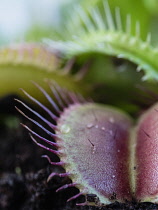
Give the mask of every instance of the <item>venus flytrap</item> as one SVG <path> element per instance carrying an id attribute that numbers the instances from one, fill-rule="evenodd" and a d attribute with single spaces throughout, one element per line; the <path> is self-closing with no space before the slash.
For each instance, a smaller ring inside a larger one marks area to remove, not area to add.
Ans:
<path id="1" fill-rule="evenodd" d="M 139 36 L 139 25 L 136 25 L 136 35 L 132 37 L 128 31 L 123 31 L 119 30 L 120 26 L 116 25 L 113 29 L 109 28 L 108 27 L 106 31 L 104 28 L 100 29 L 94 19 L 94 28 L 93 32 L 89 29 L 82 28 L 83 32 L 79 36 L 76 34 L 74 39 L 72 36 L 70 41 L 57 41 L 47 40 L 48 45 L 56 49 L 60 49 L 64 52 L 66 57 L 70 58 L 74 56 L 79 56 L 83 54 L 87 54 L 96 53 L 108 55 L 126 59 L 138 65 L 137 69 L 140 71 L 142 69 L 145 73 L 143 80 L 152 79 L 158 79 L 157 73 L 157 69 L 158 65 L 156 58 L 158 54 L 158 49 L 151 46 L 150 43 L 150 34 L 147 35 L 146 41 L 142 41 Z M 86 18 L 90 18 L 88 15 Z M 89 28 L 89 25 L 85 26 Z M 125 29 L 128 30 L 130 29 Z"/>
<path id="2" fill-rule="evenodd" d="M 0 61 L 1 81 L 0 96 L 13 93 L 22 94 L 17 90 L 21 87 L 26 89 L 31 88 L 28 80 L 36 80 L 40 85 L 43 78 L 47 78 L 55 80 L 60 85 L 70 90 L 79 92 L 86 95 L 90 94 L 95 100 L 105 102 L 109 104 L 113 104 L 126 110 L 132 113 L 140 109 L 140 104 L 138 92 L 137 85 L 157 91 L 157 85 L 155 82 L 158 78 L 157 73 L 158 65 L 157 58 L 158 52 L 157 48 L 152 46 L 150 40 L 150 32 L 147 36 L 146 41 L 142 40 L 141 31 L 139 25 L 139 21 L 133 24 L 129 14 L 127 14 L 127 18 L 122 18 L 120 9 L 116 7 L 115 14 L 110 10 L 111 3 L 114 8 L 114 4 L 110 2 L 110 7 L 107 1 L 96 1 L 88 10 L 80 6 L 74 6 L 75 12 L 66 25 L 62 32 L 61 37 L 67 37 L 62 41 L 45 40 L 49 47 L 33 44 L 17 46 L 1 49 L 0 54 Z M 65 71 L 62 67 L 68 63 L 74 60 L 74 65 L 68 67 Z M 123 65 L 118 66 L 113 63 L 114 56 L 118 62 L 123 61 Z M 133 33 L 133 25 L 135 25 L 135 36 Z M 32 89 L 32 94 L 34 91 L 38 94 L 36 89 Z M 82 67 L 87 65 L 86 71 Z M 99 7 L 104 8 L 100 12 Z M 42 96 L 35 96 L 39 99 Z M 88 5 L 86 3 L 82 5 Z M 136 101 L 138 101 L 138 107 Z M 146 80 L 145 82 L 141 80 Z"/>
<path id="3" fill-rule="evenodd" d="M 135 157 L 133 157 L 133 160 L 135 168 L 135 183 L 133 183 L 134 188 L 135 192 L 135 197 L 136 197 L 138 201 L 153 202 L 158 203 L 158 192 L 157 188 L 158 178 L 158 103 L 156 103 L 143 114 L 140 118 L 136 127 L 135 136 L 135 144 L 133 149 L 135 150 Z"/>
<path id="4" fill-rule="evenodd" d="M 135 25 L 135 32 L 134 36 L 131 32 L 131 26 L 132 28 L 130 13 L 126 18 L 126 25 L 124 26 L 121 19 L 120 9 L 116 7 L 115 14 L 115 18 L 111 13 L 110 8 L 107 1 L 103 2 L 103 6 L 105 9 L 103 17 L 101 16 L 100 12 L 97 7 L 91 8 L 91 10 L 87 12 L 87 8 L 76 6 L 76 17 L 78 15 L 77 22 L 79 18 L 83 24 L 79 24 L 78 28 L 74 32 L 73 28 L 68 31 L 70 36 L 69 40 L 61 41 L 55 41 L 46 39 L 46 43 L 50 46 L 55 49 L 61 49 L 62 52 L 65 52 L 65 57 L 70 58 L 74 56 L 79 56 L 83 54 L 87 54 L 96 53 L 108 55 L 126 59 L 138 65 L 138 70 L 144 70 L 145 74 L 144 79 L 158 79 L 157 72 L 158 63 L 155 59 L 158 53 L 158 49 L 152 46 L 150 42 L 151 36 L 150 32 L 146 36 L 146 41 L 141 40 L 139 20 Z M 77 19 L 70 18 L 70 22 L 69 24 L 74 26 L 77 25 L 74 21 Z M 105 17 L 105 19 L 102 18 Z"/>
<path id="5" fill-rule="evenodd" d="M 76 5 L 75 10 L 75 17 L 70 17 L 69 23 L 64 33 L 69 35 L 68 38 L 59 40 L 45 39 L 45 43 L 55 49 L 59 49 L 63 54 L 66 60 L 76 56 L 76 64 L 81 65 L 88 59 L 94 61 L 83 79 L 84 83 L 89 83 L 94 89 L 99 84 L 102 86 L 98 92 L 101 92 L 104 87 L 106 93 L 107 88 L 110 96 L 112 96 L 109 101 L 104 101 L 104 102 L 112 103 L 122 108 L 124 108 L 139 98 L 136 93 L 140 91 L 136 88 L 140 83 L 142 87 L 144 87 L 153 89 L 157 91 L 158 70 L 158 63 L 157 59 L 158 53 L 158 49 L 156 46 L 152 46 L 151 37 L 152 34 L 150 32 L 146 34 L 146 39 L 142 38 L 142 31 L 139 21 L 133 23 L 133 20 L 129 14 L 127 14 L 126 18 L 122 19 L 121 10 L 117 6 L 115 9 L 115 14 L 111 12 L 111 9 L 107 1 L 100 1 L 99 8 L 95 5 L 88 10 L 87 8 Z M 118 67 L 114 65 L 111 61 L 114 56 L 119 61 L 120 59 L 126 64 Z M 91 96 L 99 100 L 100 100 L 94 90 Z M 102 4 L 102 10 L 105 11 L 101 13 L 100 8 Z M 118 99 L 117 95 L 121 98 L 122 102 Z M 135 33 L 132 31 L 135 26 Z M 118 93 L 114 94 L 114 91 Z"/>
<path id="6" fill-rule="evenodd" d="M 86 195 L 86 201 L 76 205 L 93 205 L 100 206 L 109 204 L 116 201 L 123 202 L 134 200 L 140 202 L 153 202 L 158 203 L 158 194 L 157 190 L 158 174 L 158 158 L 158 142 L 157 135 L 158 107 L 157 103 L 142 115 L 135 126 L 130 116 L 117 108 L 86 101 L 82 97 L 63 89 L 56 91 L 59 87 L 57 85 L 53 86 L 56 99 L 59 99 L 56 104 L 41 87 L 35 83 L 38 88 L 49 101 L 53 108 L 49 109 L 24 91 L 24 94 L 39 106 L 53 119 L 49 120 L 30 108 L 22 102 L 18 100 L 24 107 L 35 115 L 47 125 L 43 126 L 33 119 L 26 115 L 24 112 L 17 108 L 20 113 L 50 136 L 51 140 L 44 138 L 32 130 L 28 126 L 23 125 L 30 133 L 32 140 L 39 146 L 59 156 L 60 162 L 52 162 L 49 157 L 45 155 L 50 164 L 61 166 L 65 169 L 65 173 L 58 173 L 52 172 L 48 178 L 48 182 L 53 176 L 68 177 L 72 180 L 72 183 L 64 185 L 57 189 L 56 192 L 71 187 L 76 187 L 81 191 L 77 194 L 67 200 L 70 201 L 82 195 Z M 92 203 L 87 200 L 90 195 L 96 197 Z"/>
<path id="7" fill-rule="evenodd" d="M 80 81 L 76 81 L 74 76 L 70 74 L 71 66 L 74 63 L 70 60 L 65 67 L 62 67 L 62 62 L 60 56 L 49 48 L 45 46 L 40 44 L 30 43 L 25 43 L 23 44 L 16 44 L 9 47 L 1 48 L 0 51 L 0 81 L 1 79 L 0 86 L 0 97 L 4 96 L 8 94 L 16 94 L 21 95 L 21 91 L 19 91 L 19 88 L 27 88 L 31 89 L 32 93 L 35 92 L 37 93 L 37 98 L 41 98 L 43 102 L 44 102 L 40 95 L 38 95 L 36 88 L 29 86 L 31 85 L 30 80 L 36 80 L 40 84 L 46 78 L 52 79 L 57 82 L 62 86 L 62 84 L 70 90 L 74 90 L 83 94 L 87 92 L 88 94 L 88 89 L 86 85 L 85 85 Z"/>
<path id="8" fill-rule="evenodd" d="M 68 28 L 71 35 L 70 39 L 66 41 L 56 41 L 48 40 L 46 41 L 51 49 L 56 50 L 62 54 L 60 61 L 74 63 L 73 67 L 63 70 L 58 70 L 61 66 L 58 57 L 44 47 L 41 51 L 37 45 L 38 53 L 34 51 L 34 47 L 30 49 L 24 50 L 27 55 L 17 54 L 19 50 L 15 49 L 14 53 L 9 49 L 6 54 L 2 52 L 2 64 L 5 57 L 7 58 L 2 67 L 2 71 L 5 79 L 10 69 L 15 69 L 18 74 L 16 74 L 16 79 L 11 78 L 19 86 L 24 88 L 23 92 L 26 98 L 28 98 L 46 113 L 49 117 L 49 119 L 27 105 L 21 101 L 17 100 L 24 107 L 42 121 L 46 126 L 42 125 L 37 121 L 25 114 L 25 111 L 16 108 L 24 116 L 47 134 L 51 138 L 49 140 L 32 130 L 26 125 L 23 125 L 29 132 L 32 139 L 37 145 L 55 154 L 60 158 L 60 162 L 55 162 L 45 155 L 51 165 L 61 166 L 65 169 L 64 173 L 52 172 L 48 178 L 48 182 L 53 176 L 68 177 L 72 180 L 72 183 L 64 185 L 57 189 L 56 192 L 71 187 L 77 187 L 80 192 L 67 200 L 70 201 L 82 195 L 86 196 L 85 202 L 77 205 L 93 205 L 100 206 L 109 204 L 116 201 L 123 202 L 135 200 L 139 202 L 144 202 L 148 201 L 158 203 L 157 183 L 158 179 L 157 159 L 158 153 L 157 147 L 158 145 L 157 136 L 158 104 L 155 105 L 138 118 L 136 126 L 129 115 L 115 107 L 109 106 L 104 104 L 102 105 L 86 100 L 78 93 L 90 93 L 89 95 L 93 97 L 93 91 L 88 92 L 87 83 L 95 91 L 95 85 L 102 80 L 102 73 L 107 66 L 105 60 L 100 67 L 100 56 L 103 56 L 101 60 L 103 61 L 105 56 L 114 57 L 132 62 L 140 73 L 129 74 L 127 69 L 121 72 L 126 82 L 122 87 L 122 80 L 119 80 L 116 73 L 113 82 L 109 78 L 102 83 L 105 85 L 110 83 L 109 95 L 112 94 L 114 86 L 116 91 L 116 95 L 125 94 L 122 90 L 126 88 L 127 92 L 124 98 L 128 105 L 130 102 L 127 97 L 128 93 L 130 99 L 143 99 L 137 97 L 135 89 L 132 89 L 136 84 L 141 85 L 145 88 L 155 88 L 154 81 L 158 81 L 158 48 L 151 46 L 150 36 L 150 32 L 147 36 L 146 41 L 142 40 L 140 35 L 139 22 L 135 26 L 135 36 L 132 32 L 130 15 L 127 15 L 126 24 L 126 28 L 122 23 L 120 12 L 117 7 L 114 19 L 109 8 L 107 1 L 104 6 L 105 10 L 105 22 L 97 7 L 90 11 L 88 15 L 84 8 L 78 8 L 76 13 L 84 24 L 79 25 L 78 32 L 72 28 Z M 37 96 L 33 88 L 29 95 L 25 90 L 30 89 L 29 79 L 39 82 L 38 84 L 33 82 L 37 93 L 40 89 L 40 101 Z M 89 71 L 83 69 L 78 71 L 78 63 L 89 65 L 95 56 L 97 61 L 90 66 Z M 43 78 L 48 78 L 46 88 L 40 85 Z M 102 88 L 101 98 L 104 98 L 106 89 Z M 88 199 L 90 195 L 96 197 L 92 203 Z M 77 26 L 76 19 L 72 19 L 72 26 Z M 25 74 L 22 78 L 20 75 L 20 70 L 24 70 Z M 51 79 L 55 80 L 61 87 L 51 81 Z M 111 72 L 108 68 L 105 75 Z M 139 80 L 147 80 L 142 84 Z M 8 86 L 6 92 L 10 92 Z M 62 88 L 69 88 L 69 91 Z M 33 50 L 33 55 L 29 52 Z M 51 107 L 47 107 L 48 102 Z M 44 56 L 44 63 L 42 60 Z"/>

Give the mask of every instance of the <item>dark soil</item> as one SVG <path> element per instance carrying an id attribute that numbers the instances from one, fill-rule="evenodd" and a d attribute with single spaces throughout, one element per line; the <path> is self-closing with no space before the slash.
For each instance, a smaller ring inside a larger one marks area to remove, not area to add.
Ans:
<path id="1" fill-rule="evenodd" d="M 63 172 L 63 169 L 58 166 L 51 166 L 46 159 L 40 157 L 42 154 L 48 154 L 53 161 L 59 161 L 57 157 L 38 147 L 30 138 L 27 131 L 18 123 L 22 122 L 28 125 L 33 129 L 37 131 L 37 128 L 27 120 L 21 117 L 14 108 L 13 97 L 8 97 L 0 101 L 0 210 L 81 210 L 126 209 L 158 209 L 158 205 L 150 203 L 140 203 L 130 202 L 123 204 L 117 202 L 108 206 L 104 207 L 76 206 L 76 203 L 84 202 L 84 197 L 80 197 L 74 201 L 66 202 L 67 199 L 78 193 L 77 188 L 70 188 L 57 193 L 54 191 L 62 185 L 72 182 L 67 178 L 54 177 L 51 181 L 47 182 L 47 179 L 51 172 Z"/>

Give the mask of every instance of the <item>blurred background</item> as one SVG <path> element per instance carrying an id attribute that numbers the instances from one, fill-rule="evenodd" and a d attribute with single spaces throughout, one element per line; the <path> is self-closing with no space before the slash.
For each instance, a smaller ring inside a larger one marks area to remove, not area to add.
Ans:
<path id="1" fill-rule="evenodd" d="M 43 37 L 52 38 L 53 31 L 61 30 L 62 24 L 66 23 L 66 17 L 73 14 L 74 12 L 71 6 L 77 4 L 82 5 L 88 8 L 95 4 L 99 5 L 102 0 L 93 0 L 89 1 L 85 0 L 33 0 L 1 0 L 0 7 L 0 45 L 11 43 L 17 41 L 39 41 Z M 129 13 L 136 17 L 142 24 L 142 28 L 152 31 L 156 38 L 153 37 L 153 40 L 157 39 L 157 27 L 158 5 L 158 0 L 131 0 L 127 1 L 123 0 L 119 2 L 118 0 L 109 1 L 110 6 L 120 6 L 122 13 Z M 64 13 L 68 14 L 64 17 Z"/>
<path id="2" fill-rule="evenodd" d="M 64 0 L 39 0 L 41 1 L 36 0 L 32 1 L 33 0 L 1 0 L 0 5 L 0 45 L 10 43 L 17 41 L 23 41 L 27 39 L 31 39 L 38 40 L 39 37 L 42 37 L 42 32 L 44 36 L 46 36 L 48 31 L 54 28 L 58 27 L 60 20 L 60 16 L 61 4 L 62 6 Z"/>

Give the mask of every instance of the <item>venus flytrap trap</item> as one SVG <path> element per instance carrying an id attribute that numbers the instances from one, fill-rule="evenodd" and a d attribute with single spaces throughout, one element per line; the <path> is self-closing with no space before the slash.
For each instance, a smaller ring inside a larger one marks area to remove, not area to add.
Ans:
<path id="1" fill-rule="evenodd" d="M 158 51 L 157 47 L 152 46 L 151 36 L 150 32 L 146 34 L 146 39 L 142 38 L 143 37 L 141 28 L 145 26 L 139 25 L 139 21 L 136 22 L 131 19 L 131 15 L 127 14 L 126 18 L 122 19 L 121 9 L 117 7 L 115 9 L 115 13 L 111 11 L 109 4 L 113 3 L 106 1 L 98 1 L 99 6 L 95 5 L 89 9 L 78 5 L 74 6 L 75 14 L 75 18 L 71 17 L 68 26 L 66 24 L 65 33 L 62 34 L 69 34 L 69 38 L 61 40 L 45 39 L 45 43 L 52 47 L 54 49 L 60 49 L 66 60 L 76 56 L 76 63 L 79 65 L 83 63 L 87 59 L 92 59 L 93 61 L 91 67 L 87 73 L 82 79 L 85 83 L 89 83 L 94 89 L 99 83 L 101 86 L 100 93 L 104 87 L 105 93 L 108 88 L 107 96 L 109 92 L 111 97 L 109 101 L 104 101 L 104 102 L 112 103 L 122 108 L 124 108 L 140 97 L 135 93 L 139 92 L 137 85 L 141 83 L 141 86 L 153 89 L 157 91 L 157 86 L 158 72 L 157 74 L 158 65 L 157 61 Z M 111 61 L 112 56 L 127 63 L 127 64 L 119 68 L 113 65 Z M 99 101 L 101 97 L 97 99 L 97 95 L 94 90 L 91 95 Z M 100 7 L 104 8 L 102 14 L 100 8 Z M 120 96 L 121 100 L 117 97 L 117 94 Z M 132 31 L 135 26 L 135 33 Z M 132 66 L 130 62 L 135 65 Z M 118 92 L 115 94 L 112 92 Z"/>
<path id="2" fill-rule="evenodd" d="M 41 44 L 29 43 L 25 43 L 21 44 L 16 44 L 9 47 L 3 48 L 0 49 L 0 72 L 1 78 L 0 76 L 1 81 L 0 86 L 0 96 L 2 97 L 8 94 L 16 94 L 21 95 L 21 91 L 19 91 L 19 88 L 30 88 L 32 91 L 37 93 L 37 98 L 41 98 L 41 97 L 36 90 L 36 88 L 30 87 L 30 80 L 36 80 L 39 84 L 42 83 L 44 78 L 52 79 L 58 82 L 62 86 L 66 87 L 71 90 L 79 92 L 83 94 L 89 91 L 88 87 L 81 82 L 83 81 L 76 81 L 75 76 L 70 74 L 73 59 L 66 63 L 64 67 L 62 67 L 62 62 L 59 54 L 54 52 L 48 47 Z"/>
<path id="3" fill-rule="evenodd" d="M 156 103 L 143 114 L 140 118 L 136 127 L 135 134 L 135 144 L 133 141 L 133 160 L 135 168 L 134 177 L 135 177 L 135 181 L 133 184 L 133 188 L 135 191 L 135 196 L 137 200 L 150 202 L 154 202 L 158 203 L 158 191 L 157 187 L 158 179 L 158 158 L 157 160 L 158 154 L 158 137 L 157 139 L 158 133 L 158 103 Z"/>
<path id="4" fill-rule="evenodd" d="M 93 98 L 104 103 L 113 104 L 132 113 L 141 109 L 135 102 L 137 99 L 139 105 L 139 96 L 135 93 L 140 91 L 135 87 L 139 84 L 144 87 L 157 91 L 157 71 L 158 64 L 157 61 L 157 48 L 152 46 L 150 41 L 151 37 L 149 32 L 145 42 L 142 38 L 141 29 L 139 22 L 133 24 L 129 13 L 126 19 L 122 19 L 121 11 L 117 6 L 114 14 L 110 7 L 113 3 L 106 1 L 94 1 L 89 10 L 74 3 L 75 17 L 69 17 L 69 22 L 62 31 L 61 37 L 67 37 L 61 41 L 45 40 L 49 47 L 39 44 L 23 44 L 6 48 L 0 50 L 0 61 L 1 81 L 0 96 L 13 93 L 22 94 L 17 90 L 21 87 L 26 89 L 30 87 L 29 80 L 36 80 L 40 85 L 44 77 L 55 80 L 60 86 L 68 88 L 70 90 L 79 92 L 84 95 L 89 95 Z M 114 56 L 118 62 L 121 58 L 124 64 L 118 67 L 113 64 L 113 60 Z M 74 66 L 69 65 L 66 69 L 62 67 L 67 63 L 70 64 L 74 60 Z M 135 25 L 135 34 L 133 34 L 133 29 Z M 81 68 L 87 64 L 88 68 Z M 138 74 L 136 71 L 143 70 Z M 37 95 L 38 100 L 42 97 Z M 32 93 L 36 90 L 37 89 L 32 89 Z M 47 85 L 43 88 L 47 89 Z M 142 78 L 147 81 L 142 81 Z M 100 85 L 100 88 L 95 88 Z"/>
<path id="5" fill-rule="evenodd" d="M 70 58 L 74 56 L 80 56 L 83 54 L 97 53 L 102 54 L 113 56 L 117 56 L 119 58 L 123 58 L 133 62 L 138 65 L 138 70 L 144 70 L 145 74 L 144 79 L 157 79 L 157 67 L 158 65 L 155 59 L 158 52 L 157 48 L 152 47 L 151 42 L 151 35 L 149 32 L 146 36 L 146 41 L 142 41 L 140 34 L 140 27 L 139 22 L 136 23 L 135 28 L 135 35 L 131 35 L 131 18 L 129 13 L 126 19 L 126 24 L 127 25 L 123 26 L 121 18 L 120 9 L 116 7 L 115 14 L 114 18 L 112 14 L 109 6 L 107 1 L 103 1 L 103 8 L 105 9 L 103 17 L 97 7 L 92 8 L 89 12 L 85 7 L 75 7 L 76 15 L 82 24 L 79 25 L 75 32 L 72 27 L 69 32 L 70 38 L 66 41 L 61 41 L 45 40 L 48 45 L 56 49 L 61 49 L 62 52 L 65 52 L 65 57 Z M 74 21 L 77 19 L 70 18 L 70 22 L 69 24 L 74 26 L 77 25 Z M 105 17 L 105 19 L 102 18 Z"/>
<path id="6" fill-rule="evenodd" d="M 157 159 L 158 151 L 157 128 L 158 114 L 158 107 L 157 103 L 142 115 L 135 126 L 130 116 L 117 108 L 105 105 L 101 105 L 96 103 L 87 101 L 80 96 L 71 92 L 59 88 L 57 84 L 53 86 L 49 84 L 58 102 L 56 104 L 51 97 L 39 85 L 35 83 L 37 87 L 45 96 L 52 106 L 52 110 L 49 109 L 27 93 L 23 91 L 25 95 L 38 105 L 51 117 L 52 121 L 48 120 L 22 102 L 18 100 L 24 107 L 35 115 L 47 125 L 42 127 L 38 122 L 26 115 L 21 110 L 17 108 L 19 112 L 45 132 L 52 138 L 52 141 L 41 136 L 32 130 L 28 126 L 23 125 L 30 133 L 32 140 L 39 146 L 59 156 L 60 162 L 52 162 L 49 157 L 45 155 L 50 164 L 61 166 L 65 169 L 65 173 L 58 173 L 52 172 L 48 178 L 48 182 L 53 176 L 68 177 L 72 180 L 72 183 L 64 185 L 56 190 L 57 192 L 70 187 L 76 187 L 81 191 L 67 200 L 69 201 L 75 199 L 81 195 L 85 195 L 86 199 L 85 203 L 80 203 L 76 205 L 93 205 L 100 206 L 109 204 L 116 201 L 123 202 L 135 200 L 141 202 L 158 202 L 157 184 L 158 178 L 158 163 Z M 90 195 L 96 197 L 92 203 L 87 200 Z M 49 126 L 51 131 L 45 127 Z"/>

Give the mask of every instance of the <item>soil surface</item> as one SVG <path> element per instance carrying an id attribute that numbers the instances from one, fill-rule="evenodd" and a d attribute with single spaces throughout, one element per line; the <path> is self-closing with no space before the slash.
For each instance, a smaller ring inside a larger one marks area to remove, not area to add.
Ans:
<path id="1" fill-rule="evenodd" d="M 130 202 L 123 204 L 117 202 L 113 204 L 103 207 L 76 206 L 76 203 L 84 202 L 84 196 L 70 202 L 66 202 L 67 199 L 78 193 L 78 189 L 74 188 L 70 188 L 56 193 L 55 190 L 63 185 L 71 182 L 71 180 L 67 178 L 54 177 L 47 183 L 47 179 L 51 172 L 63 172 L 62 168 L 58 166 L 51 166 L 46 159 L 40 157 L 46 153 L 53 161 L 59 161 L 56 156 L 47 152 L 36 145 L 30 138 L 28 132 L 20 124 L 21 121 L 32 129 L 40 133 L 36 126 L 26 120 L 15 110 L 14 106 L 15 102 L 13 101 L 14 96 L 10 96 L 0 100 L 0 171 L 0 210 L 92 210 L 115 209 L 154 209 L 158 209 L 158 205 L 150 203 L 142 203 Z"/>

